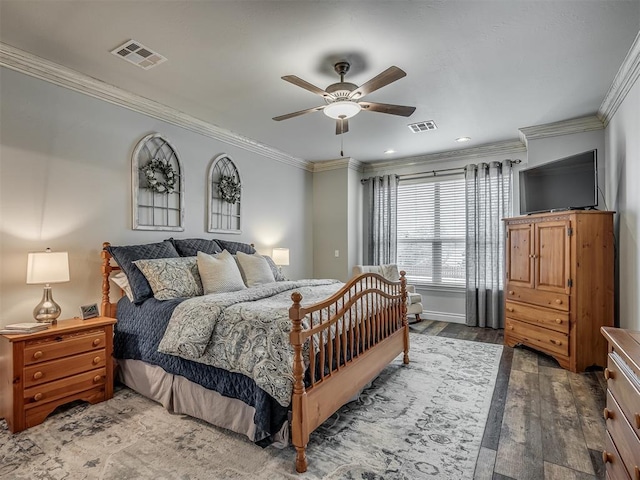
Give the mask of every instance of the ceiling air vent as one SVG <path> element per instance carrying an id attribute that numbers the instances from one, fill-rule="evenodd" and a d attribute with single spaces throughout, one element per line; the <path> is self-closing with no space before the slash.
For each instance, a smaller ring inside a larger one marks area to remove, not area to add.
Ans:
<path id="1" fill-rule="evenodd" d="M 111 53 L 132 63 L 146 70 L 166 61 L 167 59 L 163 56 L 142 45 L 141 43 L 134 40 L 129 40 L 122 45 L 111 51 Z"/>
<path id="2" fill-rule="evenodd" d="M 408 128 L 414 133 L 419 133 L 437 129 L 435 122 L 436 121 L 431 120 L 410 124 L 409 123 Z"/>

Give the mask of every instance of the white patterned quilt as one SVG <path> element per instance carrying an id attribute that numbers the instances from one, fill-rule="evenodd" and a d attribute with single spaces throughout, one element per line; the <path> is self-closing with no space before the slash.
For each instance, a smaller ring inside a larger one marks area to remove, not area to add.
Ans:
<path id="1" fill-rule="evenodd" d="M 303 296 L 303 306 L 319 302 L 333 295 L 343 284 L 335 280 L 298 280 L 272 283 L 236 292 L 206 295 L 185 300 L 175 308 L 159 347 L 158 351 L 246 375 L 254 380 L 258 386 L 267 392 L 283 406 L 290 405 L 293 387 L 293 349 L 289 341 L 291 323 L 288 311 L 292 304 L 291 293 L 298 290 Z"/>

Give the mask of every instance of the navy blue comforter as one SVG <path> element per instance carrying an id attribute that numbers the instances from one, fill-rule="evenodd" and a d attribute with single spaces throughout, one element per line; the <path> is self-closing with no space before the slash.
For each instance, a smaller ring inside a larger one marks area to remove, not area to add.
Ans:
<path id="1" fill-rule="evenodd" d="M 130 302 L 126 296 L 118 302 L 117 313 L 118 322 L 115 326 L 114 347 L 114 357 L 118 359 L 130 359 L 141 360 L 160 367 L 172 374 L 180 375 L 206 388 L 217 391 L 222 395 L 240 400 L 256 409 L 254 421 L 256 425 L 256 444 L 265 445 L 271 443 L 271 436 L 280 430 L 288 415 L 288 409 L 279 405 L 277 401 L 257 386 L 253 380 L 241 374 L 231 372 L 159 352 L 157 350 L 173 311 L 183 299 L 178 299 L 161 301 L 151 298 L 137 306 Z"/>

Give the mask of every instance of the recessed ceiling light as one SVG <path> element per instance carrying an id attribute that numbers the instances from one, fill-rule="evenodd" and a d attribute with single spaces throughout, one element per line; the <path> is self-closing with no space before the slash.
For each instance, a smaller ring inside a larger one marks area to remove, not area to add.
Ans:
<path id="1" fill-rule="evenodd" d="M 460 137 L 456 139 L 457 142 L 461 142 L 461 143 L 470 141 L 472 139 L 469 137 Z"/>
<path id="2" fill-rule="evenodd" d="M 385 150 L 384 153 L 387 154 L 391 154 L 395 153 L 395 150 L 391 149 L 387 149 L 389 150 Z"/>

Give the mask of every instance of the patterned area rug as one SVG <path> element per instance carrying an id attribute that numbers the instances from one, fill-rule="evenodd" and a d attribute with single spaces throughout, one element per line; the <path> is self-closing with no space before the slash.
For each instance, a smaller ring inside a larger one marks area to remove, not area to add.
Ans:
<path id="1" fill-rule="evenodd" d="M 182 415 L 171 415 L 159 405 L 124 387 L 117 390 L 113 399 L 96 405 L 80 404 L 54 414 L 42 424 L 15 435 L 9 433 L 4 420 L 0 421 L 0 479 L 273 479 L 472 479 L 498 369 L 502 346 L 413 334 L 411 338 L 411 362 L 407 367 L 401 364 L 401 356 L 388 366 L 359 399 L 346 405 L 312 434 L 308 449 L 309 471 L 301 476 L 294 472 L 294 449 L 259 448 L 243 437 Z"/>

